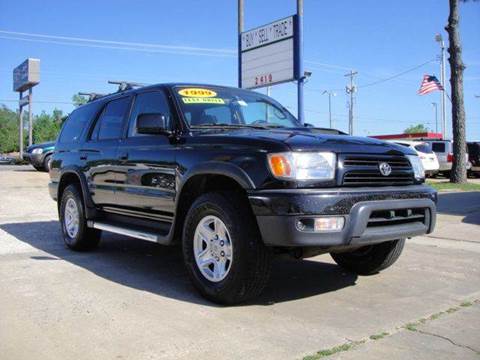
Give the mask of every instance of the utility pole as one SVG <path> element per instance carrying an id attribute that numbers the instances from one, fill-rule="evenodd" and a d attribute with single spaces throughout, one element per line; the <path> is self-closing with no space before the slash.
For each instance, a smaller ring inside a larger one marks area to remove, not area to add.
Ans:
<path id="1" fill-rule="evenodd" d="M 332 111 L 331 97 L 334 96 L 336 96 L 336 93 L 335 92 L 324 90 L 326 91 L 323 91 L 322 95 L 327 94 L 328 94 L 328 98 L 329 118 L 329 127 L 332 128 L 333 128 Z"/>
<path id="2" fill-rule="evenodd" d="M 438 104 L 436 102 L 432 102 L 432 106 L 434 107 L 435 117 L 435 132 L 438 133 Z"/>
<path id="3" fill-rule="evenodd" d="M 304 92 L 303 92 L 305 77 L 303 65 L 303 0 L 297 0 L 297 8 L 298 30 L 298 66 L 299 78 L 297 82 L 297 91 L 298 113 L 298 119 L 301 124 L 304 124 Z"/>
<path id="4" fill-rule="evenodd" d="M 355 101 L 354 95 L 356 91 L 356 87 L 354 84 L 354 76 L 358 74 L 358 72 L 356 71 L 351 70 L 350 73 L 344 75 L 347 77 L 350 77 L 350 85 L 346 87 L 346 91 L 347 95 L 350 95 L 349 108 L 349 135 L 353 135 L 354 110 L 354 99 Z"/>
<path id="5" fill-rule="evenodd" d="M 446 109 L 446 91 L 445 87 L 446 73 L 446 66 L 445 68 L 446 61 L 445 46 L 443 38 L 441 34 L 436 34 L 435 39 L 439 44 L 441 49 L 440 60 L 440 82 L 443 88 L 443 91 L 441 91 L 441 111 L 442 129 L 442 133 L 443 139 L 447 139 L 447 132 Z"/>
<path id="6" fill-rule="evenodd" d="M 241 35 L 244 30 L 244 0 L 238 0 L 238 7 L 237 11 L 238 17 L 238 87 L 242 88 L 241 83 L 241 56 L 240 58 L 241 50 Z"/>

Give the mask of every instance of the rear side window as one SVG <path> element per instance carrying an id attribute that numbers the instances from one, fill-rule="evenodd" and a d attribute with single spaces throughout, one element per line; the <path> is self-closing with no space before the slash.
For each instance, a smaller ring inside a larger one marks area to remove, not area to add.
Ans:
<path id="1" fill-rule="evenodd" d="M 118 139 L 122 137 L 123 121 L 126 113 L 129 107 L 130 101 L 129 97 L 114 100 L 108 103 L 96 124 L 92 134 L 91 139 L 103 140 Z"/>
<path id="2" fill-rule="evenodd" d="M 445 143 L 437 142 L 433 142 L 432 145 L 432 149 L 434 152 L 438 152 L 441 153 L 445 152 Z"/>
<path id="3" fill-rule="evenodd" d="M 90 121 L 96 116 L 99 109 L 96 104 L 91 104 L 89 105 L 85 105 L 73 111 L 65 122 L 62 129 L 59 139 L 59 143 L 63 143 L 76 142 L 78 141 L 83 131 Z"/>
<path id="4" fill-rule="evenodd" d="M 433 152 L 429 144 L 425 143 L 423 144 L 419 144 L 414 146 L 414 148 L 418 151 L 422 152 L 423 153 L 431 153 Z"/>
<path id="5" fill-rule="evenodd" d="M 171 129 L 171 125 L 172 118 L 170 108 L 168 104 L 168 101 L 165 95 L 162 91 L 156 91 L 152 92 L 141 93 L 136 96 L 132 112 L 131 112 L 128 131 L 128 137 L 137 136 L 152 136 L 149 134 L 136 134 L 136 122 L 139 115 L 145 113 L 161 113 L 166 117 L 167 121 L 167 128 Z"/>

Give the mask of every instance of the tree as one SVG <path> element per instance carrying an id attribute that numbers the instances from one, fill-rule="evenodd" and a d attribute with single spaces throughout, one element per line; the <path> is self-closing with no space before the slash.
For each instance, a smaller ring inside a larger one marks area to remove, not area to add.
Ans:
<path id="1" fill-rule="evenodd" d="M 72 101 L 76 107 L 86 104 L 88 102 L 88 98 L 86 96 L 78 95 L 80 94 L 76 94 L 72 96 Z"/>
<path id="2" fill-rule="evenodd" d="M 2 153 L 18 151 L 19 142 L 18 129 L 18 115 L 3 105 L 0 105 L 0 153 Z"/>
<path id="3" fill-rule="evenodd" d="M 410 126 L 406 129 L 404 131 L 405 134 L 418 133 L 428 132 L 430 130 L 422 124 L 418 124 L 416 125 L 412 125 Z"/>
<path id="4" fill-rule="evenodd" d="M 454 157 L 450 181 L 454 183 L 463 183 L 467 182 L 467 172 L 465 160 L 466 156 L 466 144 L 465 115 L 463 89 L 463 72 L 465 68 L 462 59 L 462 48 L 459 29 L 459 22 L 460 18 L 459 11 L 459 1 L 465 2 L 467 0 L 449 0 L 450 14 L 449 12 L 448 23 L 445 29 L 448 33 L 449 39 L 449 43 L 448 52 L 449 52 L 451 96 L 452 102 L 452 118 L 453 150 Z"/>
<path id="5" fill-rule="evenodd" d="M 39 115 L 35 116 L 33 127 L 33 135 L 34 143 L 40 143 L 55 140 L 60 130 L 61 124 L 61 117 L 62 113 L 59 109 L 54 109 L 53 115 L 49 115 L 44 111 Z"/>

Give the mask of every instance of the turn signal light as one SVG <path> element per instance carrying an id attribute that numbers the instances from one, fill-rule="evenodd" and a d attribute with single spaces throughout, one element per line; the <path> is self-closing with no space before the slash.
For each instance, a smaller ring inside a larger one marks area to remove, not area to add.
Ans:
<path id="1" fill-rule="evenodd" d="M 280 154 L 277 154 L 269 156 L 270 168 L 271 169 L 274 176 L 282 178 L 285 177 L 290 177 L 292 172 L 291 168 L 290 163 L 286 156 Z"/>

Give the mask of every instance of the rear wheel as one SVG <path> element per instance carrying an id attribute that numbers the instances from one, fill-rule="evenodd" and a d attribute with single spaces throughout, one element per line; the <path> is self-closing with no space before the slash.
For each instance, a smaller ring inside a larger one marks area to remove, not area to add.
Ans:
<path id="1" fill-rule="evenodd" d="M 332 253 L 330 254 L 337 264 L 352 272 L 362 275 L 369 275 L 374 274 L 391 266 L 400 256 L 404 247 L 405 239 L 399 239 L 378 244 L 365 246 L 350 252 Z"/>
<path id="2" fill-rule="evenodd" d="M 193 283 L 203 296 L 214 302 L 224 304 L 236 304 L 252 298 L 260 294 L 268 280 L 270 271 L 270 252 L 264 245 L 248 205 L 245 200 L 233 193 L 208 193 L 198 198 L 189 210 L 185 221 L 183 233 L 183 251 L 186 268 Z"/>
<path id="3" fill-rule="evenodd" d="M 87 221 L 84 215 L 84 208 L 81 194 L 76 185 L 68 185 L 65 189 L 62 195 L 59 213 L 63 236 L 64 241 L 67 246 L 72 249 L 81 251 L 93 249 L 98 245 L 101 235 L 101 231 L 87 227 Z"/>

